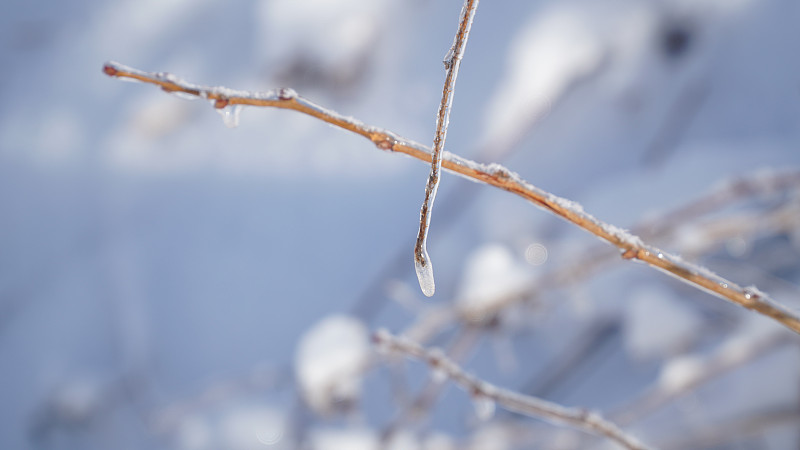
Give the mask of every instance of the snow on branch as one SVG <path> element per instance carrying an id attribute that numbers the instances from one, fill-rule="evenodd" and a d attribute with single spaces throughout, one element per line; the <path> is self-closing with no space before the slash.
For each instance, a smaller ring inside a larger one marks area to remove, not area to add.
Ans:
<path id="1" fill-rule="evenodd" d="M 389 352 L 398 352 L 426 363 L 437 373 L 443 374 L 469 393 L 477 404 L 476 408 L 480 409 L 489 402 L 498 404 L 511 411 L 559 424 L 566 424 L 589 433 L 604 436 L 629 449 L 647 449 L 647 446 L 598 414 L 583 408 L 569 408 L 534 397 L 528 396 L 496 386 L 467 373 L 463 369 L 437 349 L 427 349 L 407 339 L 395 336 L 385 330 L 379 330 L 373 335 L 373 339 L 380 348 Z"/>
<path id="2" fill-rule="evenodd" d="M 601 221 L 584 211 L 579 204 L 552 194 L 532 185 L 500 164 L 480 164 L 445 151 L 442 151 L 442 167 L 455 173 L 518 195 L 539 207 L 574 224 L 601 239 L 619 248 L 624 259 L 640 261 L 714 295 L 769 317 L 800 335 L 800 315 L 775 301 L 755 287 L 742 287 L 706 269 L 644 243 L 636 236 L 624 230 Z M 134 80 L 157 85 L 165 91 L 183 96 L 193 96 L 208 99 L 216 109 L 233 108 L 243 105 L 291 109 L 311 116 L 369 139 L 380 149 L 402 153 L 429 163 L 432 159 L 431 150 L 423 145 L 401 137 L 389 131 L 369 125 L 318 105 L 300 96 L 293 89 L 281 89 L 264 92 L 239 91 L 221 87 L 207 87 L 188 83 L 170 74 L 145 72 L 109 61 L 102 69 L 107 75 L 122 79 Z"/>

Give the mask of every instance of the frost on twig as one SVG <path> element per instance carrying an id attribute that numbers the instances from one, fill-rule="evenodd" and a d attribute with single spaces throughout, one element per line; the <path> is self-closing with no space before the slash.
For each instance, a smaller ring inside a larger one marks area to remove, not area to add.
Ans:
<path id="1" fill-rule="evenodd" d="M 773 300 L 764 293 L 753 287 L 744 288 L 704 268 L 646 244 L 636 236 L 624 230 L 601 221 L 584 211 L 580 205 L 535 187 L 510 170 L 499 164 L 480 164 L 443 150 L 441 163 L 443 168 L 473 180 L 485 183 L 514 194 L 553 214 L 562 218 L 620 249 L 622 258 L 641 262 L 658 269 L 701 290 L 769 317 L 795 332 L 800 334 L 800 314 Z M 135 80 L 157 85 L 167 92 L 204 98 L 213 102 L 213 106 L 218 109 L 234 105 L 244 105 L 290 109 L 303 113 L 365 137 L 382 150 L 399 152 L 427 162 L 432 162 L 431 151 L 427 147 L 380 128 L 371 126 L 318 105 L 300 96 L 293 89 L 280 89 L 263 93 L 240 91 L 219 87 L 207 87 L 191 84 L 165 73 L 149 73 L 114 63 L 108 63 L 102 68 L 106 74 L 118 78 Z"/>
<path id="2" fill-rule="evenodd" d="M 604 436 L 629 449 L 644 449 L 648 447 L 597 413 L 581 408 L 569 408 L 537 398 L 523 395 L 491 384 L 465 372 L 463 369 L 437 349 L 427 349 L 409 340 L 395 336 L 384 330 L 380 330 L 373 335 L 373 340 L 385 350 L 398 352 L 422 361 L 429 365 L 431 369 L 445 375 L 470 394 L 476 403 L 476 414 L 484 417 L 493 410 L 495 403 L 509 410 L 559 424 L 566 424 L 592 434 Z"/>
<path id="3" fill-rule="evenodd" d="M 465 0 L 461 13 L 458 29 L 454 41 L 443 62 L 446 69 L 446 76 L 437 117 L 437 124 L 434 138 L 430 172 L 426 186 L 424 199 L 420 213 L 420 225 L 417 239 L 414 250 L 414 257 L 415 269 L 422 292 L 429 297 L 435 293 L 435 286 L 432 266 L 427 250 L 427 239 L 431 216 L 431 211 L 438 188 L 442 163 L 442 153 L 445 141 L 456 81 L 461 60 L 463 56 L 472 22 L 478 5 L 478 0 Z"/>

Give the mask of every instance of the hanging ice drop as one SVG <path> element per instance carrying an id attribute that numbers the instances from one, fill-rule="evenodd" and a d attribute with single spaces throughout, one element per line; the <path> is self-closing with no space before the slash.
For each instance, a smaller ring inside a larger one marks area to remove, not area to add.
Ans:
<path id="1" fill-rule="evenodd" d="M 435 289 L 433 270 L 431 262 L 424 244 L 419 255 L 415 254 L 414 262 L 416 274 L 422 291 L 425 296 L 429 297 L 433 296 Z"/>
<path id="2" fill-rule="evenodd" d="M 238 126 L 239 122 L 240 113 L 243 105 L 236 104 L 216 109 L 218 113 L 222 116 L 225 126 L 229 128 L 234 128 Z"/>

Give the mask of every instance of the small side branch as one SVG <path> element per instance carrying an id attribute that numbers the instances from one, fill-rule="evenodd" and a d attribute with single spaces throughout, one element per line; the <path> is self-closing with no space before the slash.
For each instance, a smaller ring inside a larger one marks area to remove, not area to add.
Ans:
<path id="1" fill-rule="evenodd" d="M 713 273 L 706 268 L 684 261 L 679 257 L 645 244 L 637 237 L 624 230 L 603 222 L 583 211 L 581 206 L 571 201 L 554 195 L 530 184 L 504 166 L 497 164 L 480 164 L 443 151 L 441 163 L 443 168 L 473 180 L 485 183 L 520 196 L 537 206 L 574 224 L 601 239 L 619 248 L 624 259 L 642 262 L 716 296 L 771 318 L 800 335 L 800 315 L 778 303 L 754 287 L 742 287 Z M 281 89 L 261 93 L 234 90 L 222 87 L 206 87 L 192 84 L 166 73 L 149 73 L 114 63 L 107 63 L 102 70 L 109 76 L 140 81 L 157 85 L 167 92 L 191 95 L 207 99 L 218 109 L 234 105 L 244 105 L 290 109 L 303 113 L 367 138 L 380 149 L 402 153 L 426 162 L 432 162 L 431 150 L 423 145 L 403 138 L 389 131 L 369 125 L 320 106 L 300 96 L 293 89 Z"/>
<path id="2" fill-rule="evenodd" d="M 444 374 L 475 398 L 481 401 L 492 401 L 511 411 L 557 423 L 569 425 L 586 432 L 607 437 L 628 449 L 645 449 L 649 448 L 638 440 L 607 420 L 597 413 L 581 408 L 569 408 L 537 398 L 520 394 L 491 384 L 466 373 L 463 369 L 437 349 L 427 349 L 409 340 L 394 336 L 385 330 L 380 330 L 373 335 L 374 342 L 385 350 L 397 352 L 422 361 L 429 365 L 431 369 Z"/>
<path id="3" fill-rule="evenodd" d="M 431 211 L 438 188 L 442 163 L 442 153 L 445 142 L 457 76 L 468 38 L 471 26 L 478 4 L 479 0 L 465 0 L 461 13 L 458 29 L 451 47 L 443 62 L 446 69 L 446 77 L 437 116 L 437 124 L 434 138 L 430 172 L 426 186 L 424 199 L 420 212 L 420 225 L 417 239 L 414 250 L 414 257 L 415 269 L 422 292 L 429 297 L 434 294 L 435 288 L 432 266 L 427 250 L 427 240 L 431 217 Z"/>

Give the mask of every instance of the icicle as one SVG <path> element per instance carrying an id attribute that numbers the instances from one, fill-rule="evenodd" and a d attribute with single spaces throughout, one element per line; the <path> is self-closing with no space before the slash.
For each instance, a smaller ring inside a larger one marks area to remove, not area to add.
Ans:
<path id="1" fill-rule="evenodd" d="M 417 277 L 422 291 L 425 296 L 429 297 L 433 296 L 435 289 L 433 270 L 432 265 L 428 256 L 427 251 L 423 245 L 420 257 L 418 259 L 415 254 L 415 268 Z"/>
<path id="2" fill-rule="evenodd" d="M 230 105 L 222 108 L 218 108 L 217 112 L 222 116 L 225 126 L 229 128 L 233 128 L 237 127 L 239 123 L 239 119 L 242 106 L 238 104 Z"/>
<path id="3" fill-rule="evenodd" d="M 475 409 L 475 413 L 477 418 L 482 421 L 488 421 L 493 417 L 496 409 L 496 405 L 494 400 L 485 394 L 481 393 L 477 393 L 472 396 L 473 405 Z"/>

